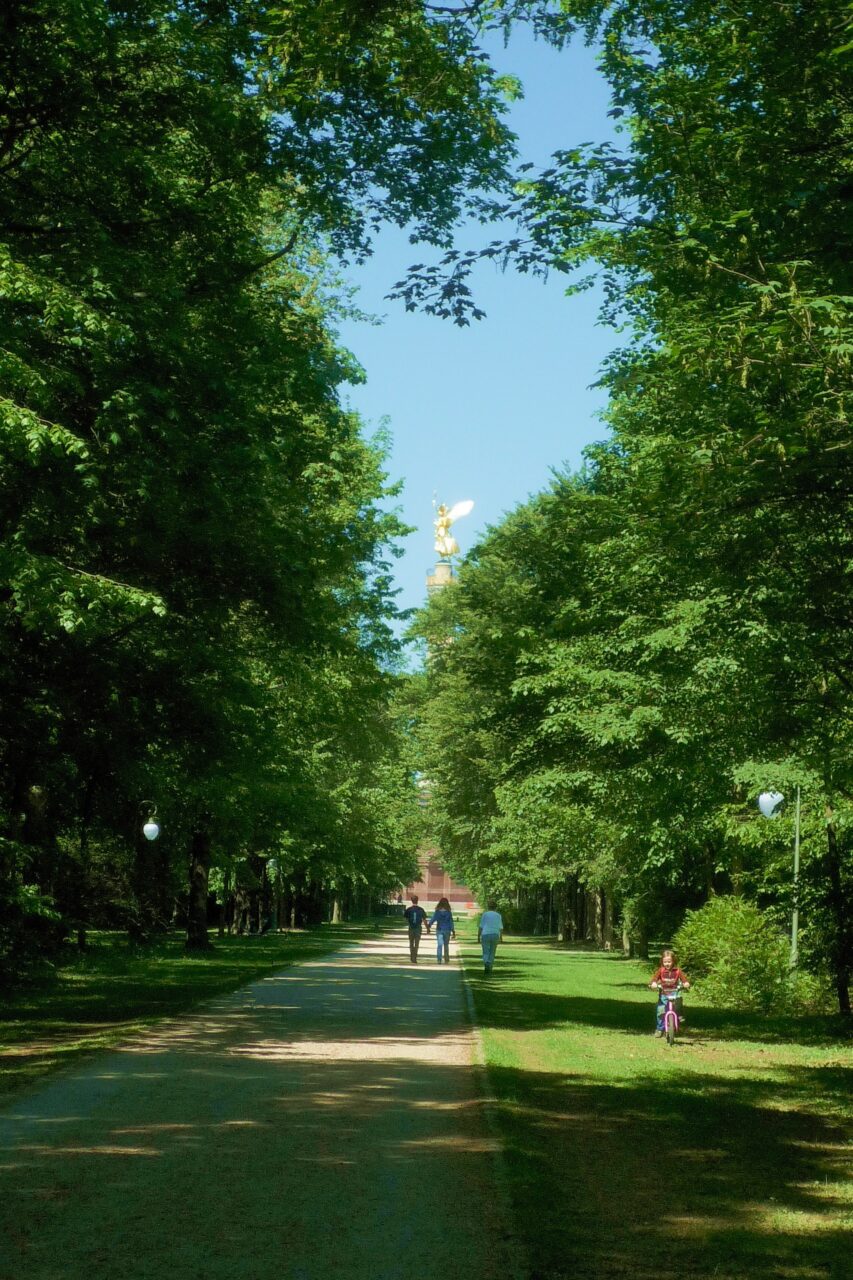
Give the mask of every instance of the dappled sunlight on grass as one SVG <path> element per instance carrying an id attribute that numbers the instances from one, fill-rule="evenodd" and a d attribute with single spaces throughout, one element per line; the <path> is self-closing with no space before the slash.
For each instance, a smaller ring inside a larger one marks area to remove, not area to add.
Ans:
<path id="1" fill-rule="evenodd" d="M 801 1042 L 782 1038 L 778 1021 L 761 1040 L 762 1020 L 752 1017 L 745 1035 L 728 1020 L 688 999 L 688 1033 L 671 1049 L 653 1036 L 654 996 L 645 989 L 649 967 L 598 952 L 560 952 L 534 941 L 502 947 L 493 980 L 482 980 L 470 949 L 472 986 L 518 1214 L 537 1275 L 544 1280 L 668 1280 L 682 1275 L 704 1280 L 842 1280 L 847 1274 L 852 1189 L 846 1183 L 853 1135 L 850 1106 L 853 1065 L 847 1047 L 807 1024 Z"/>
<path id="2" fill-rule="evenodd" d="M 673 1082 L 650 1076 L 616 1086 L 601 1078 L 495 1067 L 490 1072 L 524 1215 L 540 1206 L 535 1247 L 552 1267 L 571 1241 L 578 1250 L 587 1215 L 599 1213 L 602 1195 L 620 1207 L 609 1221 L 607 1238 L 587 1246 L 566 1274 L 595 1277 L 606 1272 L 646 1277 L 675 1262 L 687 1275 L 774 1277 L 792 1258 L 776 1227 L 785 1219 L 787 1234 L 816 1232 L 834 1242 L 844 1227 L 836 1212 L 845 1206 L 828 1187 L 838 1188 L 850 1157 L 846 1131 L 808 1111 L 808 1094 L 800 1095 L 800 1108 L 781 1111 L 768 1104 L 769 1082 L 758 1091 L 706 1077 L 703 1088 L 681 1093 Z M 700 1239 L 710 1247 L 721 1230 L 728 1240 L 725 1251 L 712 1251 L 703 1270 L 689 1252 L 688 1241 Z M 739 1249 L 727 1256 L 733 1227 L 742 1233 Z M 818 1241 L 816 1260 L 824 1268 L 831 1262 Z"/>
<path id="3" fill-rule="evenodd" d="M 161 1152 L 145 1147 L 133 1147 L 126 1145 L 87 1145 L 82 1144 L 74 1146 L 62 1147 L 53 1145 L 49 1146 L 23 1145 L 18 1148 L 18 1152 L 25 1157 L 29 1154 L 41 1156 L 59 1157 L 70 1156 L 74 1157 L 83 1156 L 143 1156 L 148 1157 L 159 1156 Z"/>
<path id="4" fill-rule="evenodd" d="M 498 1152 L 499 1144 L 495 1138 L 481 1138 L 475 1142 L 463 1135 L 448 1133 L 414 1140 L 402 1139 L 399 1144 L 401 1151 L 410 1151 L 415 1154 L 426 1148 L 452 1153 L 469 1154 L 473 1152 Z"/>

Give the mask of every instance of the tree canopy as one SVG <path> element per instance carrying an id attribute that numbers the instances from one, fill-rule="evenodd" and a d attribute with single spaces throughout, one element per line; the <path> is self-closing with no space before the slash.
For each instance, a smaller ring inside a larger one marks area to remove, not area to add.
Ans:
<path id="1" fill-rule="evenodd" d="M 851 104 L 849 7 L 838 0 L 785 0 L 760 10 L 735 0 L 500 0 L 442 5 L 413 0 L 212 2 L 8 3 L 0 17 L 0 651 L 0 854 L 4 965 L 13 971 L 18 940 L 64 922 L 121 917 L 143 936 L 181 907 L 193 945 L 206 945 L 209 878 L 253 894 L 258 920 L 276 894 L 297 917 L 365 884 L 388 886 L 410 874 L 418 827 L 413 771 L 432 781 L 431 822 L 453 869 L 479 887 L 558 886 L 565 922 L 581 889 L 639 945 L 715 892 L 745 894 L 782 928 L 795 896 L 789 866 L 790 816 L 763 826 L 752 801 L 765 785 L 803 795 L 803 961 L 832 979 L 841 1009 L 849 1012 L 851 940 L 850 617 Z M 609 434 L 578 475 L 563 475 L 492 530 L 417 624 L 431 657 L 399 704 L 391 567 L 401 528 L 379 441 L 369 442 L 339 392 L 359 371 L 334 340 L 347 262 L 364 257 L 387 219 L 444 253 L 439 264 L 414 266 L 399 295 L 463 324 L 480 315 L 467 275 L 483 254 L 524 270 L 565 272 L 571 291 L 595 271 L 605 283 L 604 321 L 621 326 L 625 343 L 604 368 Z M 596 44 L 624 145 L 566 145 L 542 174 L 520 165 L 502 111 L 518 86 L 497 74 L 482 47 L 484 33 L 524 22 L 556 45 L 578 37 Z M 451 242 L 461 218 L 516 220 L 511 236 L 463 254 Z M 163 843 L 150 849 L 138 838 L 140 803 L 152 797 L 164 822 Z"/>
<path id="2" fill-rule="evenodd" d="M 503 183 L 512 143 L 499 115 L 503 89 L 462 28 L 418 5 L 64 1 L 5 5 L 0 22 L 0 332 L 2 653 L 2 890 L 5 903 L 32 907 L 31 884 L 81 921 L 98 915 L 92 902 L 117 901 L 136 923 L 164 919 L 190 850 L 195 941 L 202 945 L 210 857 L 241 858 L 284 848 L 305 884 L 337 878 L 393 885 L 412 865 L 398 793 L 413 789 L 400 772 L 390 699 L 396 655 L 390 563 L 402 532 L 378 442 L 368 443 L 338 389 L 359 372 L 334 341 L 340 259 L 365 254 L 382 219 L 415 226 L 414 234 L 440 243 L 462 210 L 478 207 Z M 136 835 L 141 800 L 154 796 L 160 808 L 165 853 L 146 850 Z"/>
<path id="3" fill-rule="evenodd" d="M 547 172 L 522 178 L 514 201 L 520 236 L 488 251 L 531 270 L 598 268 L 606 285 L 605 319 L 627 328 L 628 340 L 602 373 L 610 393 L 608 442 L 589 450 L 586 472 L 564 478 L 502 523 L 472 554 L 449 598 L 430 606 L 421 627 L 432 651 L 432 689 L 422 723 L 440 830 L 461 872 L 491 886 L 571 875 L 616 894 L 627 926 L 661 933 L 711 889 L 750 892 L 782 922 L 793 898 L 788 853 L 791 823 L 762 829 L 753 798 L 765 786 L 804 791 L 808 852 L 800 893 L 808 908 L 806 957 L 831 970 L 841 1009 L 848 1011 L 851 960 L 850 559 L 851 143 L 849 11 L 839 3 L 783 3 L 759 12 L 719 2 L 575 4 L 568 0 L 561 13 L 598 42 L 626 146 L 577 147 L 558 153 Z M 465 319 L 468 299 L 453 292 L 477 255 L 448 255 L 440 269 L 418 268 L 402 290 L 408 299 Z"/>

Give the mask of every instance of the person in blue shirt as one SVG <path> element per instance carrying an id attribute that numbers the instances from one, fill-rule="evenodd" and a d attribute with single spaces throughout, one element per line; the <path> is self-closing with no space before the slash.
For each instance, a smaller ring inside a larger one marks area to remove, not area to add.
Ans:
<path id="1" fill-rule="evenodd" d="M 418 895 L 412 894 L 411 903 L 404 913 L 408 926 L 408 937 L 411 963 L 417 963 L 418 953 L 422 932 L 426 918 L 426 912 L 419 904 Z M 426 925 L 427 933 L 430 925 Z"/>
<path id="2" fill-rule="evenodd" d="M 453 916 L 448 899 L 444 897 L 438 903 L 427 927 L 435 925 L 437 948 L 437 962 L 441 963 L 443 955 L 444 963 L 449 963 L 449 941 L 452 936 L 455 940 L 455 928 Z"/>

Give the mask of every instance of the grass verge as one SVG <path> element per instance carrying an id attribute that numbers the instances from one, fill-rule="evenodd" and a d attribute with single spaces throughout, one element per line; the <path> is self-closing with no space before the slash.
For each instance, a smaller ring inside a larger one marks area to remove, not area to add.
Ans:
<path id="1" fill-rule="evenodd" d="M 716 1012 L 689 998 L 687 1034 L 671 1049 L 654 1035 L 654 996 L 645 988 L 652 967 L 611 954 L 559 949 L 539 939 L 511 938 L 499 949 L 494 976 L 483 978 L 476 946 L 469 934 L 462 948 L 484 1046 L 518 1225 L 532 1263 L 533 1280 L 676 1280 L 849 1280 L 853 1199 L 849 1177 L 853 1132 L 853 1057 L 839 1025 L 830 1019 L 766 1021 Z"/>
<path id="2" fill-rule="evenodd" d="M 0 1004 L 0 1101 L 79 1061 L 93 1051 L 114 1046 L 131 1034 L 165 1018 L 180 1014 L 211 998 L 235 990 L 259 976 L 333 950 L 344 943 L 375 932 L 376 925 L 364 923 L 258 936 L 214 938 L 214 950 L 198 956 L 185 953 L 182 934 L 174 933 L 147 947 L 132 947 L 123 933 L 93 933 L 86 952 L 69 952 L 49 979 L 25 986 Z"/>

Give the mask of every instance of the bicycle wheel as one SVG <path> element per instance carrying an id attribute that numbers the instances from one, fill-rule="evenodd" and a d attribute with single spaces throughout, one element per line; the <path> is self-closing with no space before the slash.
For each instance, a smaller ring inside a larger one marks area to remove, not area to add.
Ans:
<path id="1" fill-rule="evenodd" d="M 676 1034 L 676 1017 L 672 1014 L 667 1014 L 665 1020 L 665 1030 L 667 1043 L 670 1047 L 674 1045 Z"/>

